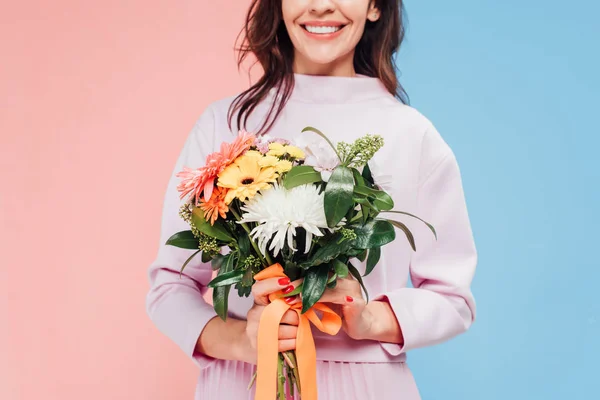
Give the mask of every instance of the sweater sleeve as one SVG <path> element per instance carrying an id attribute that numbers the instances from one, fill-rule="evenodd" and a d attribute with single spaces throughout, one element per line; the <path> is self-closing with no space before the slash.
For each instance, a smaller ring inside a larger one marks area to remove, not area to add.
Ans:
<path id="1" fill-rule="evenodd" d="M 377 296 L 373 300 L 386 301 L 390 304 L 404 336 L 404 345 L 379 342 L 389 354 L 396 356 L 409 350 L 441 343 L 468 330 L 475 319 L 476 307 L 470 287 L 477 263 L 477 253 L 468 215 L 459 167 L 455 155 L 431 123 L 423 137 L 417 197 L 416 215 L 433 225 L 437 234 L 437 241 L 429 228 L 419 220 L 414 219 L 410 226 L 415 237 L 416 251 L 412 251 L 409 271 L 413 287 L 396 288 Z"/>
<path id="2" fill-rule="evenodd" d="M 179 215 L 180 205 L 184 202 L 176 188 L 181 179 L 174 175 L 185 167 L 196 168 L 204 165 L 207 156 L 214 146 L 214 117 L 209 105 L 199 117 L 185 141 L 169 180 L 163 204 L 159 246 L 157 254 L 147 271 L 150 288 L 146 296 L 146 311 L 151 320 L 161 332 L 177 344 L 194 363 L 201 368 L 207 365 L 212 358 L 196 351 L 196 343 L 206 324 L 217 315 L 212 306 L 203 299 L 202 294 L 206 285 L 211 279 L 212 270 L 210 264 L 202 262 L 199 254 L 187 265 L 180 278 L 180 270 L 186 259 L 196 250 L 183 249 L 165 244 L 169 237 L 177 232 L 191 229 Z"/>

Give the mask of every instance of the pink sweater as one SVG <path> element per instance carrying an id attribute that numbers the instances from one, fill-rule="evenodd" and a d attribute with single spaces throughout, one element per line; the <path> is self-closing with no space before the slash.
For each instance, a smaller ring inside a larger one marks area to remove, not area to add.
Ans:
<path id="1" fill-rule="evenodd" d="M 395 241 L 383 247 L 380 261 L 372 273 L 365 278 L 365 283 L 372 300 L 388 300 L 404 334 L 405 344 L 401 345 L 367 340 L 357 341 L 350 338 L 342 331 L 331 337 L 313 328 L 318 360 L 362 362 L 404 362 L 408 350 L 440 343 L 466 331 L 475 319 L 475 303 L 470 287 L 477 263 L 477 253 L 468 215 L 459 168 L 454 153 L 430 121 L 414 108 L 402 104 L 387 91 L 379 79 L 368 77 L 341 77 L 295 74 L 296 85 L 289 101 L 269 134 L 294 141 L 305 126 L 313 126 L 325 133 L 333 141 L 351 141 L 367 133 L 380 134 L 386 143 L 373 159 L 373 174 L 393 198 L 396 210 L 410 212 L 433 224 L 438 234 L 437 242 L 430 230 L 420 221 L 400 214 L 385 214 L 389 218 L 404 222 L 414 234 L 417 251 L 412 250 L 403 232 L 398 229 Z M 165 195 L 158 254 L 148 269 L 150 288 L 146 298 L 147 313 L 155 325 L 202 368 L 212 359 L 195 351 L 196 342 L 203 328 L 216 314 L 211 305 L 206 303 L 202 296 L 213 271 L 197 257 L 186 268 L 180 279 L 179 272 L 182 264 L 193 251 L 163 245 L 174 232 L 190 229 L 178 215 L 180 200 L 176 187 L 179 181 L 174 175 L 185 166 L 196 168 L 202 166 L 207 155 L 216 150 L 222 141 L 231 141 L 237 130 L 236 126 L 230 131 L 226 122 L 227 109 L 234 95 L 212 102 L 201 114 L 186 140 L 172 173 Z M 232 289 L 229 300 L 229 315 L 242 320 L 253 302 L 251 297 L 240 297 Z M 273 98 L 272 94 L 252 115 L 246 128 L 251 131 L 259 126 Z M 355 260 L 355 264 L 362 273 L 366 265 Z M 406 287 L 409 276 L 414 287 Z"/>

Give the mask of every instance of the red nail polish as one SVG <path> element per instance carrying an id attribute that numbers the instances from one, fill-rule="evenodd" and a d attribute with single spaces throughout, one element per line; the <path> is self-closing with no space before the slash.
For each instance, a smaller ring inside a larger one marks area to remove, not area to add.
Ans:
<path id="1" fill-rule="evenodd" d="M 293 302 L 296 298 L 296 296 L 293 296 L 285 298 L 285 302 L 289 304 L 289 303 Z"/>
<path id="2" fill-rule="evenodd" d="M 286 277 L 285 277 L 278 279 L 278 284 L 284 286 L 284 285 L 288 285 L 290 282 L 290 278 Z"/>
<path id="3" fill-rule="evenodd" d="M 287 286 L 287 287 L 283 289 L 283 293 L 285 294 L 289 293 L 294 290 L 294 286 L 292 285 L 291 285 Z"/>
<path id="4" fill-rule="evenodd" d="M 346 301 L 349 302 L 353 302 L 354 299 L 352 297 L 348 296 L 346 296 Z"/>

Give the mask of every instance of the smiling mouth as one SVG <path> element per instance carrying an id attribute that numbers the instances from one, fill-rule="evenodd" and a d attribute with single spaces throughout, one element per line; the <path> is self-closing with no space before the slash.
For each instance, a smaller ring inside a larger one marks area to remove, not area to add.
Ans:
<path id="1" fill-rule="evenodd" d="M 314 34 L 331 34 L 336 32 L 340 30 L 346 26 L 347 25 L 331 26 L 319 26 L 301 25 L 302 28 L 307 31 Z"/>

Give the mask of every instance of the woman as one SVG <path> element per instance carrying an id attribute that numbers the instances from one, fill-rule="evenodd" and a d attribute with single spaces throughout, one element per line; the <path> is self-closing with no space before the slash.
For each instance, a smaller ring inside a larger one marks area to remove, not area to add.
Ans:
<path id="1" fill-rule="evenodd" d="M 255 390 L 246 390 L 256 364 L 257 325 L 270 293 L 285 288 L 291 290 L 301 282 L 275 278 L 255 283 L 251 297 L 230 296 L 229 316 L 224 323 L 202 296 L 211 277 L 211 267 L 196 257 L 179 278 L 179 268 L 192 252 L 163 244 L 170 235 L 189 228 L 178 215 L 179 203 L 175 173 L 187 166 L 197 169 L 222 141 L 231 141 L 240 128 L 297 142 L 302 140 L 315 155 L 324 148 L 300 131 L 307 125 L 317 127 L 332 139 L 350 141 L 369 132 L 381 135 L 386 143 L 371 162 L 375 180 L 391 194 L 398 209 L 413 213 L 436 226 L 437 240 L 421 222 L 401 217 L 415 235 L 417 251 L 413 252 L 403 234 L 382 249 L 381 261 L 364 282 L 372 299 L 367 303 L 356 280 L 343 278 L 334 289 L 327 289 L 321 301 L 329 302 L 343 318 L 343 329 L 334 337 L 313 329 L 317 351 L 318 394 L 321 400 L 379 399 L 420 399 L 419 392 L 406 362 L 407 350 L 437 344 L 466 331 L 475 319 L 475 305 L 470 286 L 478 259 L 466 207 L 459 168 L 453 152 L 429 120 L 408 104 L 394 73 L 393 55 L 398 50 L 403 37 L 401 0 L 253 0 L 246 24 L 246 41 L 239 62 L 252 52 L 265 70 L 264 76 L 246 92 L 212 102 L 202 113 L 188 137 L 174 169 L 165 197 L 159 253 L 148 271 L 151 287 L 147 297 L 147 312 L 158 328 L 175 342 L 201 368 L 195 399 L 251 399 Z M 298 317 L 290 310 L 281 323 L 279 334 L 279 351 L 294 349 Z M 414 287 L 406 287 L 409 275 Z"/>

